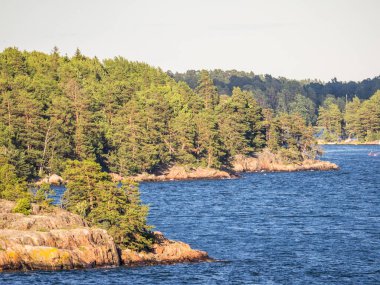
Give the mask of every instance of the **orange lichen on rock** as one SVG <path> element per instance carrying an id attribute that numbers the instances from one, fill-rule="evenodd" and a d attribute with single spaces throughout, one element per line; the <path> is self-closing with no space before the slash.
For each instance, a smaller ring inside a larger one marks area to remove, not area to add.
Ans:
<path id="1" fill-rule="evenodd" d="M 12 212 L 15 203 L 0 199 L 0 270 L 22 270 L 45 269 L 49 270 L 83 268 L 103 266 L 118 266 L 123 263 L 126 265 L 159 264 L 202 261 L 211 260 L 205 252 L 194 250 L 187 244 L 166 239 L 161 233 L 155 232 L 155 242 L 151 251 L 147 252 L 137 252 L 130 250 L 120 251 L 109 234 L 104 229 L 92 228 L 79 216 L 55 207 L 46 213 L 34 205 L 32 214 L 27 216 Z"/>
<path id="2" fill-rule="evenodd" d="M 58 208 L 54 208 L 50 213 L 39 212 L 38 207 L 33 207 L 33 211 L 31 215 L 27 216 L 15 213 L 11 213 L 12 206 L 14 202 L 4 200 L 0 200 L 0 249 L 0 270 L 37 269 L 62 269 L 81 268 L 99 266 L 116 266 L 120 264 L 119 253 L 113 240 L 104 229 L 89 228 L 86 222 L 80 217 Z M 84 251 L 79 249 L 81 248 L 87 249 Z"/>

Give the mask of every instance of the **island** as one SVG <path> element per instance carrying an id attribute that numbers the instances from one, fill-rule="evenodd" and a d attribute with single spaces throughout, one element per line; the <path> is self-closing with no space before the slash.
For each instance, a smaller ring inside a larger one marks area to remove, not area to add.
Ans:
<path id="1" fill-rule="evenodd" d="M 138 181 L 153 181 L 197 179 L 226 179 L 239 177 L 241 172 L 332 170 L 340 169 L 335 163 L 319 160 L 324 151 L 318 146 L 313 119 L 309 115 L 310 102 L 297 93 L 297 104 L 290 108 L 276 109 L 262 101 L 256 92 L 238 85 L 223 94 L 211 72 L 204 70 L 196 72 L 196 85 L 190 87 L 186 80 L 179 80 L 174 75 L 143 63 L 130 61 L 121 57 L 102 60 L 85 56 L 77 49 L 74 56 L 61 55 L 56 47 L 51 53 L 21 51 L 16 48 L 6 48 L 0 55 L 0 215 L 0 268 L 4 270 L 85 268 L 99 266 L 158 264 L 181 262 L 212 261 L 205 252 L 191 249 L 187 244 L 167 239 L 146 222 L 149 209 L 140 199 Z M 353 101 L 351 105 L 360 107 L 354 122 L 360 122 L 360 114 L 367 112 L 376 114 L 380 91 L 363 103 Z M 319 124 L 335 134 L 328 123 L 336 108 L 331 99 L 320 113 L 325 115 Z M 371 124 L 361 126 L 363 140 L 376 139 L 378 134 Z M 66 189 L 62 197 L 55 202 L 51 184 L 64 184 Z M 357 135 L 357 129 L 351 128 L 352 136 Z"/>

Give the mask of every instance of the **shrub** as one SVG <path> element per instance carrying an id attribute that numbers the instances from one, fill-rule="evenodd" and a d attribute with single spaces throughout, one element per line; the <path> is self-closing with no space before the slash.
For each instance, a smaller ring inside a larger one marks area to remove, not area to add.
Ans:
<path id="1" fill-rule="evenodd" d="M 44 183 L 38 187 L 34 194 L 33 198 L 33 202 L 39 204 L 44 210 L 48 210 L 52 204 L 54 200 L 55 199 L 51 198 L 55 193 L 53 189 L 51 189 L 50 185 L 46 183 Z"/>
<path id="2" fill-rule="evenodd" d="M 32 207 L 31 202 L 29 198 L 20 198 L 22 199 L 18 199 L 14 208 L 13 207 L 13 212 L 16 213 L 21 213 L 25 215 L 29 215 L 31 213 Z"/>

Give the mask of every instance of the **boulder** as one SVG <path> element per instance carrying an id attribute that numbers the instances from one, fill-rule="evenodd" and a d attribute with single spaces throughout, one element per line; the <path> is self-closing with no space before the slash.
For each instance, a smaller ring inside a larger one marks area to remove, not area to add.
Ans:
<path id="1" fill-rule="evenodd" d="M 36 185 L 40 185 L 44 183 L 46 183 L 54 185 L 60 185 L 65 183 L 65 182 L 62 177 L 56 174 L 52 174 L 51 176 L 48 176 L 37 181 L 36 184 Z"/>
<path id="2" fill-rule="evenodd" d="M 63 184 L 64 182 L 63 178 L 56 174 L 52 174 L 49 178 L 48 181 L 50 184 L 57 185 Z"/>

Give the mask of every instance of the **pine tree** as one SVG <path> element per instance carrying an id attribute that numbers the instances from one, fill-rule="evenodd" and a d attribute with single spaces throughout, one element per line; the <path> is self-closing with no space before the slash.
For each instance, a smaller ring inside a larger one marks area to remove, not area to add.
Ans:
<path id="1" fill-rule="evenodd" d="M 365 140 L 370 141 L 380 139 L 380 90 L 378 90 L 370 99 L 363 102 L 359 111 L 359 116 L 362 127 L 363 132 L 365 135 Z"/>
<path id="2" fill-rule="evenodd" d="M 216 115 L 210 110 L 206 109 L 205 111 L 198 114 L 195 118 L 197 136 L 195 142 L 195 155 L 199 163 L 200 163 L 208 167 L 220 168 L 224 163 L 228 161 L 228 155 L 220 137 L 219 128 Z"/>
<path id="3" fill-rule="evenodd" d="M 324 128 L 324 138 L 329 141 L 335 141 L 341 139 L 343 134 L 342 126 L 343 122 L 343 116 L 340 110 L 338 105 L 333 102 L 332 98 L 325 99 L 324 106 L 319 108 L 318 126 Z"/>
<path id="4" fill-rule="evenodd" d="M 216 88 L 213 83 L 212 79 L 211 79 L 209 74 L 207 71 L 203 70 L 200 75 L 200 80 L 199 78 L 198 86 L 195 91 L 202 99 L 203 97 L 205 108 L 208 109 L 214 109 L 219 103 L 220 98 Z"/>
<path id="5" fill-rule="evenodd" d="M 290 103 L 290 108 L 289 106 L 290 112 L 288 113 L 298 114 L 305 120 L 307 124 L 311 124 L 315 123 L 316 119 L 315 112 L 315 106 L 312 100 L 298 93 L 295 96 L 294 101 Z"/>
<path id="6" fill-rule="evenodd" d="M 261 142 L 262 138 L 262 131 L 260 122 L 262 118 L 261 110 L 258 106 L 250 92 L 243 91 L 239 88 L 235 88 L 232 93 L 232 96 L 221 105 L 219 112 L 219 123 L 221 136 L 225 146 L 230 151 L 231 155 L 243 154 L 248 155 L 252 154 L 254 150 L 258 150 L 263 146 Z"/>
<path id="7" fill-rule="evenodd" d="M 352 101 L 347 103 L 346 105 L 344 117 L 345 123 L 345 128 L 346 132 L 349 137 L 356 137 L 360 139 L 362 139 L 365 135 L 362 131 L 360 118 L 359 115 L 359 110 L 361 106 L 361 103 L 359 98 L 358 97 L 354 97 Z"/>

